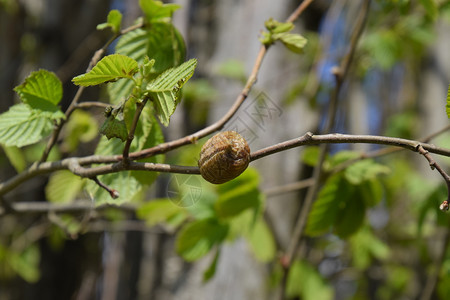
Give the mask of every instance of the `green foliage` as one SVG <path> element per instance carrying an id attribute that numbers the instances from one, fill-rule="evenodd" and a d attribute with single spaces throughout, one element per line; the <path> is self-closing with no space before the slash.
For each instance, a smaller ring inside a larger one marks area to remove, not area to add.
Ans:
<path id="1" fill-rule="evenodd" d="M 146 88 L 148 95 L 152 98 L 155 110 L 161 122 L 166 126 L 168 126 L 170 117 L 175 111 L 176 106 L 179 102 L 180 90 L 185 83 L 192 77 L 195 68 L 198 60 L 192 59 L 177 67 L 167 70 L 149 83 Z"/>
<path id="2" fill-rule="evenodd" d="M 10 147 L 5 146 L 4 145 L 3 150 L 9 161 L 14 168 L 18 173 L 23 171 L 26 167 L 26 159 L 22 151 L 18 147 L 14 146 L 10 146 Z"/>
<path id="3" fill-rule="evenodd" d="M 92 182 L 87 183 L 87 189 L 95 200 L 96 204 L 109 203 L 119 204 L 140 199 L 144 188 L 153 183 L 157 176 L 157 172 L 135 171 L 126 171 L 122 172 L 97 176 L 103 183 L 119 191 L 120 195 L 119 199 L 113 200 L 107 192 Z M 163 136 L 159 126 L 152 114 L 150 106 L 145 106 L 135 132 L 136 137 L 133 141 L 130 147 L 131 152 L 137 151 L 155 146 L 163 142 Z M 100 155 L 114 155 L 122 153 L 124 146 L 122 142 L 118 139 L 114 139 L 108 140 L 102 136 L 95 152 Z M 135 108 L 135 103 L 128 101 L 124 109 L 124 120 L 128 127 L 133 119 Z M 164 158 L 161 154 L 142 161 L 157 163 L 162 163 Z"/>
<path id="4" fill-rule="evenodd" d="M 304 37 L 299 34 L 288 33 L 295 27 L 291 22 L 283 23 L 279 22 L 271 18 L 265 22 L 265 27 L 270 32 L 263 32 L 260 40 L 263 45 L 269 46 L 279 40 L 290 50 L 295 53 L 302 53 L 307 41 Z"/>
<path id="5" fill-rule="evenodd" d="M 378 13 L 371 14 L 369 32 L 361 38 L 361 45 L 364 55 L 362 60 L 366 69 L 377 67 L 383 70 L 389 70 L 397 63 L 411 61 L 421 56 L 426 49 L 426 47 L 434 38 L 433 33 L 432 20 L 436 18 L 439 12 L 436 8 L 436 2 L 433 0 L 420 0 L 420 5 L 416 3 L 408 4 L 409 1 L 394 3 L 391 1 L 383 1 Z M 423 7 L 426 8 L 427 14 L 423 14 Z M 398 21 L 392 22 L 392 17 L 396 18 Z M 398 43 L 399 39 L 403 42 Z"/>
<path id="6" fill-rule="evenodd" d="M 164 4 L 160 1 L 139 0 L 139 4 L 145 16 L 146 21 L 150 23 L 162 21 L 167 18 L 171 18 L 174 11 L 180 8 L 181 6 L 174 4 Z"/>
<path id="7" fill-rule="evenodd" d="M 72 80 L 74 84 L 84 86 L 90 86 L 108 82 L 112 82 L 116 81 L 121 78 L 125 78 L 132 79 L 134 74 L 138 71 L 138 63 L 133 59 L 124 55 L 118 54 L 112 54 L 114 55 L 109 55 L 100 60 L 88 73 L 83 74 L 76 77 Z"/>
<path id="8" fill-rule="evenodd" d="M 124 120 L 116 119 L 116 116 L 112 115 L 109 115 L 103 124 L 100 128 L 100 133 L 107 137 L 109 139 L 114 138 L 118 138 L 124 142 L 127 138 L 128 137 L 128 133 L 125 121 Z"/>
<path id="9" fill-rule="evenodd" d="M 28 105 L 22 104 L 17 104 L 13 106 L 6 112 L 0 115 L 0 143 L 6 146 L 15 146 L 20 147 L 36 143 L 50 134 L 53 127 L 52 116 L 39 110 L 30 108 Z"/>
<path id="10" fill-rule="evenodd" d="M 86 143 L 91 141 L 97 137 L 98 133 L 98 125 L 95 119 L 88 113 L 80 110 L 75 110 L 72 114 L 70 118 L 64 127 L 64 138 L 62 147 L 66 151 L 71 152 L 78 148 L 81 143 Z"/>
<path id="11" fill-rule="evenodd" d="M 54 120 L 64 118 L 64 114 L 62 113 L 57 105 L 62 100 L 62 84 L 61 82 L 54 73 L 44 70 L 39 70 L 39 71 L 31 73 L 22 84 L 14 88 L 17 93 L 23 102 L 35 110 L 44 113 L 44 112 L 48 113 L 47 116 Z"/>
<path id="12" fill-rule="evenodd" d="M 368 227 L 364 227 L 349 239 L 353 262 L 353 266 L 361 270 L 367 269 L 370 265 L 373 259 L 386 260 L 390 255 L 390 251 L 388 246 L 374 235 L 372 231 Z"/>
<path id="13" fill-rule="evenodd" d="M 319 194 L 312 208 L 308 218 L 306 229 L 306 233 L 312 236 L 320 235 L 328 232 L 332 226 L 336 234 L 343 238 L 348 237 L 358 231 L 363 224 L 366 209 L 377 204 L 383 195 L 383 189 L 380 183 L 377 179 L 378 176 L 388 174 L 390 169 L 369 159 L 367 159 L 352 164 L 348 167 L 344 171 L 331 176 L 326 182 Z M 343 152 L 329 160 L 331 166 L 343 162 L 342 158 L 350 159 L 354 157 L 355 152 Z"/>
<path id="14" fill-rule="evenodd" d="M 216 270 L 217 264 L 220 254 L 220 250 L 217 250 L 213 260 L 208 268 L 204 271 L 203 276 L 203 281 L 204 283 L 210 280 L 214 275 Z"/>
<path id="15" fill-rule="evenodd" d="M 274 238 L 272 233 L 270 229 L 267 224 L 261 216 L 256 221 L 253 227 L 250 228 L 248 233 L 245 234 L 245 236 L 255 257 L 258 261 L 265 262 L 271 262 L 275 258 L 276 254 L 276 246 Z"/>
<path id="16" fill-rule="evenodd" d="M 110 11 L 107 17 L 107 21 L 108 22 L 97 25 L 97 30 L 102 30 L 106 28 L 111 28 L 112 32 L 116 34 L 120 32 L 122 19 L 122 14 L 117 10 L 115 9 Z"/>
<path id="17" fill-rule="evenodd" d="M 65 118 L 65 116 L 61 111 L 57 105 L 62 100 L 62 85 L 60 81 L 54 73 L 44 70 L 39 70 L 30 74 L 21 85 L 14 88 L 23 103 L 14 105 L 6 112 L 0 115 L 0 143 L 6 146 L 15 146 L 20 147 L 36 143 L 48 135 L 51 131 L 53 127 L 53 123 Z"/>
<path id="18" fill-rule="evenodd" d="M 16 273 L 26 281 L 30 283 L 34 283 L 38 281 L 40 277 L 39 264 L 40 258 L 40 254 L 38 246 L 34 244 L 24 249 L 19 251 L 15 251 L 15 250 L 0 244 L 0 278 L 11 278 Z"/>
<path id="19" fill-rule="evenodd" d="M 82 189 L 83 183 L 84 181 L 69 171 L 63 170 L 52 174 L 46 187 L 45 190 L 46 197 L 49 202 L 58 203 L 68 203 L 73 201 Z"/>
<path id="20" fill-rule="evenodd" d="M 137 216 L 141 219 L 146 220 L 146 223 L 150 226 L 154 226 L 162 223 L 167 225 L 175 227 L 179 225 L 187 216 L 186 210 L 182 207 L 176 205 L 169 199 L 156 199 L 142 205 L 137 211 Z"/>
<path id="21" fill-rule="evenodd" d="M 219 223 L 214 217 L 209 219 L 205 219 L 192 222 L 182 228 L 177 237 L 176 244 L 176 250 L 186 261 L 194 261 L 204 256 L 216 245 L 224 240 L 228 231 L 228 225 Z"/>
<path id="22" fill-rule="evenodd" d="M 303 261 L 297 260 L 293 262 L 288 275 L 286 293 L 288 297 L 300 297 L 305 300 L 329 300 L 333 299 L 334 295 L 333 289 L 328 285 L 314 267 Z"/>

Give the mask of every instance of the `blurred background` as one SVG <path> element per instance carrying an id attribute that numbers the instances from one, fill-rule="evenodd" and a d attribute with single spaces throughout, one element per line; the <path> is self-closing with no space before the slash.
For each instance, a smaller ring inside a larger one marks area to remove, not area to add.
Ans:
<path id="1" fill-rule="evenodd" d="M 110 210 L 92 212 L 78 211 L 70 213 L 70 221 L 51 211 L 0 214 L 0 299 L 275 299 L 278 281 L 276 263 L 262 263 L 256 260 L 243 239 L 224 244 L 214 277 L 203 284 L 203 273 L 214 257 L 210 255 L 194 263 L 187 263 L 174 252 L 174 233 L 158 227 L 149 228 L 132 210 L 125 207 L 122 211 Z M 447 194 L 439 173 L 431 171 L 425 160 L 414 154 L 401 152 L 382 159 L 392 172 L 385 179 L 386 191 L 382 201 L 365 215 L 370 233 L 352 241 L 341 239 L 332 234 L 302 240 L 300 250 L 326 289 L 332 290 L 333 299 L 418 299 L 430 285 L 435 291 L 422 299 L 450 299 L 450 258 L 446 252 L 449 242 L 448 217 L 437 210 Z M 336 123 L 332 132 L 382 135 L 421 139 L 448 126 L 445 104 L 450 78 L 450 1 L 372 0 L 365 30 L 357 48 L 352 67 L 340 93 Z M 328 102 L 335 86 L 332 68 L 340 63 L 349 50 L 350 38 L 363 1 L 337 0 L 315 0 L 295 23 L 295 31 L 309 39 L 302 55 L 292 53 L 280 45 L 271 47 L 263 63 L 257 82 L 245 103 L 225 128 L 241 131 L 255 150 L 303 135 L 306 131 L 321 132 L 327 119 Z M 188 58 L 198 58 L 198 66 L 192 79 L 186 86 L 183 100 L 164 132 L 165 140 L 172 140 L 192 133 L 219 119 L 230 107 L 242 89 L 251 70 L 260 46 L 259 37 L 267 19 L 285 20 L 301 1 L 287 0 L 254 0 L 232 1 L 204 0 L 178 0 L 181 7 L 173 16 L 173 22 L 185 39 Z M 112 35 L 109 31 L 96 31 L 96 25 L 104 22 L 111 8 L 123 12 L 123 27 L 130 26 L 141 13 L 137 1 L 105 0 L 0 0 L 0 114 L 19 100 L 13 90 L 32 71 L 42 68 L 55 72 L 63 83 L 64 91 L 61 107 L 65 111 L 77 90 L 70 79 L 84 72 L 92 56 Z M 279 187 L 311 177 L 312 168 L 302 160 L 303 149 L 297 148 L 268 157 L 252 164 L 260 173 L 262 191 L 266 193 L 266 219 L 271 228 L 278 250 L 286 249 L 304 196 L 304 190 L 283 190 Z M 45 191 L 48 176 L 40 176 L 27 182 L 5 196 L 5 200 L 19 202 L 47 202 Z M 88 137 L 75 148 L 65 144 L 52 154 L 52 159 L 93 154 L 96 144 L 96 128 L 85 131 Z M 160 176 L 145 199 L 168 196 L 170 176 Z M 17 166 L 10 165 L 5 152 L 0 152 L 0 180 L 4 181 L 16 174 Z M 23 148 L 24 161 L 29 164 L 38 159 L 45 144 L 38 144 Z M 85 90 L 81 101 L 107 101 L 106 92 L 94 88 Z M 336 145 L 331 148 L 332 153 L 346 149 L 366 151 L 381 148 L 373 145 Z M 444 147 L 450 146 L 448 134 L 442 134 L 431 142 Z M 101 124 L 102 110 L 93 108 L 88 111 Z M 293 297 L 305 299 L 325 299 L 311 293 Z M 447 168 L 450 160 L 436 157 Z M 186 159 L 195 165 L 197 157 Z M 181 154 L 176 151 L 169 160 Z"/>

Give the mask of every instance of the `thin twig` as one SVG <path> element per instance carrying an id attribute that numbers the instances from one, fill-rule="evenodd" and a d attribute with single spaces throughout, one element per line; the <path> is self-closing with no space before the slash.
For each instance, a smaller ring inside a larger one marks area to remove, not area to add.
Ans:
<path id="1" fill-rule="evenodd" d="M 97 177 L 97 176 L 91 178 L 96 184 L 105 190 L 109 193 L 112 199 L 116 199 L 119 198 L 120 195 L 118 191 L 114 189 L 112 189 L 105 184 L 100 181 Z"/>

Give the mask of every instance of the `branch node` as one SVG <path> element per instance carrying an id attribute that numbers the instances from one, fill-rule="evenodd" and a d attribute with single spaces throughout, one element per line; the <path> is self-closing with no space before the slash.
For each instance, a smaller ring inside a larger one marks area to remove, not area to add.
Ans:
<path id="1" fill-rule="evenodd" d="M 448 211 L 449 209 L 449 204 L 448 200 L 445 200 L 440 204 L 439 209 L 442 211 Z"/>

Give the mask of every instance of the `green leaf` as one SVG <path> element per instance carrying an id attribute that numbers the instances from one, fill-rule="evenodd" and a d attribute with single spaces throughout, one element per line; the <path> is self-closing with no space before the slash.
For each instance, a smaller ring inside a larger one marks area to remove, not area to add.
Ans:
<path id="1" fill-rule="evenodd" d="M 228 225 L 218 223 L 216 219 L 210 218 L 212 219 L 207 219 L 195 221 L 185 226 L 178 234 L 176 242 L 176 252 L 180 255 L 187 261 L 195 261 L 207 254 L 212 248 L 214 246 L 222 242 L 225 238 L 228 231 Z"/>
<path id="2" fill-rule="evenodd" d="M 96 120 L 90 113 L 80 110 L 75 110 L 71 115 L 69 119 L 63 128 L 64 132 L 64 136 L 63 145 L 64 150 L 69 152 L 73 151 L 78 148 L 80 143 L 86 143 L 91 141 L 98 136 L 99 128 Z"/>
<path id="3" fill-rule="evenodd" d="M 304 48 L 307 43 L 307 42 L 306 38 L 305 38 L 299 34 L 280 33 L 282 34 L 275 34 L 272 36 L 276 39 L 279 39 L 289 50 L 295 53 L 302 53 Z"/>
<path id="4" fill-rule="evenodd" d="M 100 133 L 105 136 L 109 139 L 114 138 L 118 138 L 124 142 L 125 142 L 128 136 L 127 128 L 124 120 L 120 120 L 115 117 L 114 115 L 110 115 L 105 121 L 103 124 L 100 129 Z"/>
<path id="5" fill-rule="evenodd" d="M 174 216 L 181 214 L 187 216 L 185 208 L 175 205 L 170 199 L 157 199 L 146 203 L 139 208 L 136 213 L 137 213 L 138 218 L 145 220 L 149 226 L 154 226 L 158 224 L 170 221 Z"/>
<path id="6" fill-rule="evenodd" d="M 168 91 L 177 92 L 192 76 L 196 67 L 197 63 L 197 59 L 190 59 L 177 67 L 169 69 L 164 72 L 151 82 L 147 86 L 147 91 L 152 92 L 159 92 Z"/>
<path id="7" fill-rule="evenodd" d="M 279 22 L 271 18 L 264 22 L 267 31 L 268 30 L 272 33 L 282 33 L 291 31 L 294 27 L 293 23 L 291 22 Z"/>
<path id="8" fill-rule="evenodd" d="M 139 0 L 139 4 L 144 14 L 146 19 L 149 23 L 153 22 L 158 21 L 165 18 L 171 18 L 174 11 L 180 8 L 181 6 L 177 4 L 164 4 L 160 1 L 148 0 Z"/>
<path id="9" fill-rule="evenodd" d="M 147 91 L 153 99 L 154 106 L 158 116 L 163 124 L 163 125 L 168 126 L 171 114 L 172 116 L 178 103 L 179 92 L 182 87 L 193 74 L 197 63 L 197 59 L 192 59 L 175 68 L 172 68 L 164 72 L 148 84 L 146 89 Z"/>
<path id="10" fill-rule="evenodd" d="M 329 161 L 329 167 L 335 167 L 345 162 L 350 160 L 357 159 L 361 157 L 361 153 L 356 151 L 344 150 L 343 150 L 330 157 Z"/>
<path id="11" fill-rule="evenodd" d="M 36 244 L 32 244 L 22 252 L 10 252 L 8 259 L 8 263 L 17 274 L 23 278 L 26 282 L 34 283 L 38 281 L 40 276 L 39 266 L 40 258 L 40 252 L 38 247 Z"/>
<path id="12" fill-rule="evenodd" d="M 264 262 L 268 262 L 272 261 L 275 257 L 276 253 L 276 246 L 274 238 L 271 231 L 262 217 L 259 217 L 254 226 L 250 230 L 246 237 L 250 244 L 251 249 L 255 256 L 258 261 Z"/>
<path id="13" fill-rule="evenodd" d="M 58 203 L 68 203 L 74 200 L 79 193 L 82 189 L 83 184 L 83 180 L 69 171 L 63 170 L 64 171 L 59 171 L 52 174 L 46 187 L 45 190 L 46 197 L 49 202 Z"/>
<path id="14" fill-rule="evenodd" d="M 106 28 L 110 27 L 114 33 L 119 33 L 120 31 L 122 19 L 122 14 L 117 10 L 115 9 L 110 11 L 107 17 L 107 21 L 108 22 L 97 25 L 97 30 L 102 30 Z"/>
<path id="15" fill-rule="evenodd" d="M 261 194 L 258 188 L 259 181 L 259 177 L 256 171 L 252 169 L 247 169 L 242 175 L 237 178 L 218 187 L 219 197 L 214 206 L 217 216 L 221 218 L 227 218 L 237 216 L 245 210 L 251 208 L 258 209 L 261 204 Z"/>
<path id="16" fill-rule="evenodd" d="M 308 235 L 313 236 L 321 235 L 330 229 L 330 227 L 334 224 L 340 208 L 344 206 L 346 200 L 352 192 L 352 186 L 348 184 L 341 174 L 336 174 L 328 179 L 325 185 L 319 193 L 316 201 L 315 201 L 309 214 L 305 231 Z"/>
<path id="17" fill-rule="evenodd" d="M 439 9 L 438 5 L 435 0 L 419 0 L 420 4 L 424 7 L 426 11 L 428 16 L 433 20 L 434 20 L 438 17 L 439 13 Z"/>
<path id="18" fill-rule="evenodd" d="M 304 300 L 330 300 L 334 298 L 334 292 L 331 286 L 327 284 L 315 268 L 303 261 L 296 260 L 293 263 L 289 271 L 287 280 L 286 293 L 289 298 L 298 297 Z"/>
<path id="19" fill-rule="evenodd" d="M 320 148 L 317 146 L 312 146 L 304 149 L 302 155 L 302 160 L 306 165 L 314 167 L 317 163 L 319 159 Z"/>
<path id="20" fill-rule="evenodd" d="M 345 202 L 345 207 L 340 208 L 334 226 L 334 230 L 337 235 L 343 239 L 347 238 L 359 230 L 363 223 L 365 215 L 366 207 L 364 202 L 362 198 L 355 193 L 353 193 Z"/>
<path id="21" fill-rule="evenodd" d="M 33 72 L 28 76 L 22 84 L 14 88 L 17 93 L 23 102 L 29 105 L 33 109 L 34 109 L 49 113 L 50 117 L 55 120 L 65 118 L 64 114 L 61 111 L 57 104 L 61 101 L 63 92 L 62 83 L 54 73 L 46 70 L 38 70 L 40 71 Z"/>
<path id="22" fill-rule="evenodd" d="M 360 230 L 354 235 L 349 239 L 350 243 L 353 262 L 353 266 L 360 270 L 364 270 L 369 267 L 373 258 L 381 260 L 385 260 L 389 257 L 390 253 L 389 247 L 374 235 L 368 227 L 364 227 L 364 228 Z"/>
<path id="23" fill-rule="evenodd" d="M 115 81 L 121 78 L 126 78 L 131 79 L 138 69 L 138 63 L 133 59 L 124 55 L 118 54 L 114 54 L 105 57 L 98 62 L 88 73 L 83 74 L 76 77 L 72 80 L 74 84 L 84 86 L 90 86 L 112 81 Z"/>
<path id="24" fill-rule="evenodd" d="M 13 146 L 8 147 L 4 145 L 3 149 L 9 161 L 16 171 L 18 173 L 22 172 L 26 167 L 26 161 L 25 156 L 22 151 L 22 150 L 17 147 Z"/>
<path id="25" fill-rule="evenodd" d="M 122 36 L 119 40 L 116 47 L 116 52 L 130 57 L 142 64 L 146 62 L 143 60 L 147 57 L 155 61 L 149 72 L 148 69 L 145 75 L 147 79 L 156 77 L 156 76 L 169 68 L 174 67 L 180 64 L 184 61 L 186 51 L 184 41 L 181 35 L 172 24 L 164 23 L 154 23 L 149 28 L 134 30 Z M 126 80 L 120 80 L 107 86 L 111 103 L 116 104 L 126 99 L 131 92 L 134 86 L 133 82 Z"/>
<path id="26" fill-rule="evenodd" d="M 447 91 L 447 96 L 446 111 L 448 118 L 450 118 L 450 86 L 449 84 L 448 93 Z"/>
<path id="27" fill-rule="evenodd" d="M 15 146 L 20 147 L 38 142 L 45 137 L 50 134 L 53 128 L 53 123 L 51 115 L 38 110 L 31 109 L 28 105 L 22 104 L 17 104 L 13 106 L 6 112 L 0 115 L 0 143 L 6 146 Z"/>
<path id="28" fill-rule="evenodd" d="M 205 283 L 211 279 L 214 275 L 216 271 L 216 268 L 219 256 L 220 256 L 220 251 L 221 250 L 217 249 L 213 260 L 208 268 L 204 271 L 203 276 L 203 283 Z"/>
<path id="29" fill-rule="evenodd" d="M 359 161 L 349 166 L 345 171 L 345 176 L 348 181 L 353 184 L 357 185 L 361 183 L 366 180 L 375 179 L 378 175 L 389 174 L 390 170 L 389 168 L 383 165 L 379 164 L 374 161 L 370 159 L 364 159 L 366 160 Z"/>
<path id="30" fill-rule="evenodd" d="M 356 190 L 358 195 L 361 199 L 368 207 L 372 207 L 376 205 L 380 202 L 384 195 L 384 191 L 383 186 L 380 181 L 381 180 L 373 179 L 371 180 L 367 180 L 357 186 Z"/>

